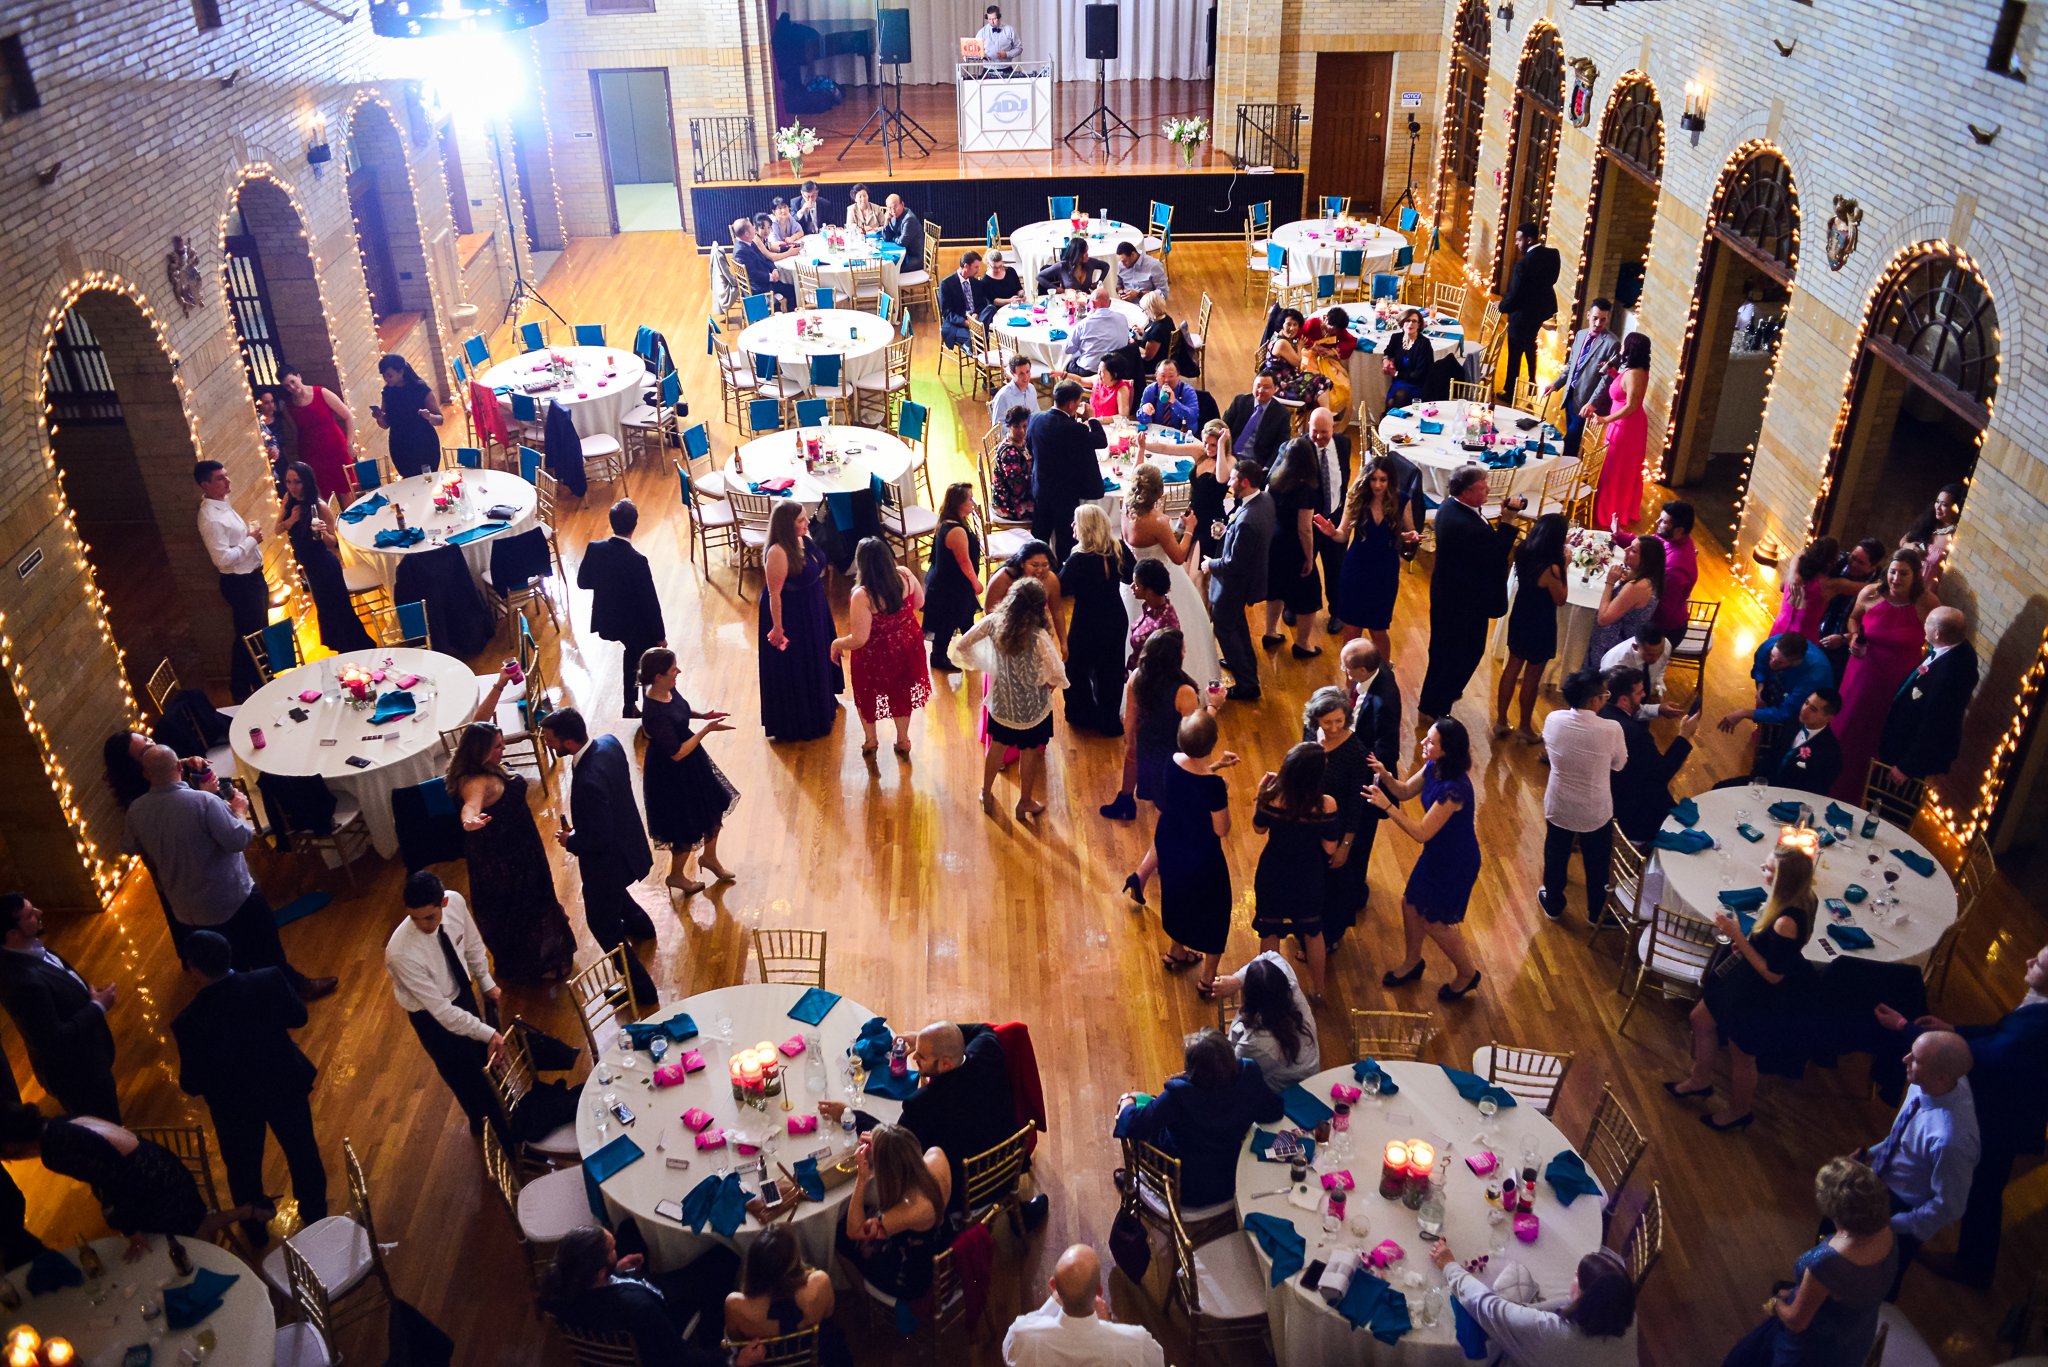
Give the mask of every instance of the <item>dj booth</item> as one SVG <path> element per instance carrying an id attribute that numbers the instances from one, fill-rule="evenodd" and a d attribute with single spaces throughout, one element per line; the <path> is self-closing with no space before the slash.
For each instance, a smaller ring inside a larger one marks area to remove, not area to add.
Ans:
<path id="1" fill-rule="evenodd" d="M 961 62 L 956 67 L 956 101 L 961 150 L 966 153 L 1038 150 L 1049 150 L 1054 144 L 1052 123 L 1054 67 L 1052 61 Z"/>

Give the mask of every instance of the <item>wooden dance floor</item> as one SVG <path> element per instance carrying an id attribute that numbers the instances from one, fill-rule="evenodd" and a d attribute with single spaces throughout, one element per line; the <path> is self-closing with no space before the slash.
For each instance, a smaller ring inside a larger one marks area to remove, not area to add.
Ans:
<path id="1" fill-rule="evenodd" d="M 828 928 L 831 985 L 909 1029 L 936 1018 L 1029 1022 L 1051 1115 L 1034 1174 L 1052 1201 L 1049 1227 L 1023 1241 L 1001 1229 L 988 1322 L 953 1360 L 995 1365 L 1006 1322 L 1042 1300 L 1053 1259 L 1073 1240 L 1104 1247 L 1114 1210 L 1112 1108 L 1126 1089 L 1154 1089 L 1179 1067 L 1182 1036 L 1218 1018 L 1187 977 L 1164 973 L 1156 909 L 1134 910 L 1118 892 L 1151 830 L 1096 815 L 1118 786 L 1120 744 L 1058 728 L 1049 753 L 1049 812 L 1030 827 L 1011 819 L 1012 779 L 1002 780 L 998 817 L 979 809 L 978 680 L 946 676 L 913 727 L 914 756 L 862 758 L 853 717 L 816 742 L 771 746 L 760 732 L 756 671 L 758 577 L 738 596 L 733 570 L 715 556 L 708 579 L 691 562 L 673 473 L 642 466 L 629 486 L 643 513 L 636 543 L 653 560 L 685 694 L 697 709 L 729 709 L 738 729 L 706 744 L 742 794 L 720 848 L 739 881 L 678 901 L 656 879 L 634 890 L 660 930 L 645 958 L 666 1000 L 752 977 L 749 932 L 762 925 Z M 1491 1040 L 1576 1052 L 1557 1120 L 1578 1138 L 1608 1086 L 1652 1140 L 1615 1225 L 1623 1231 L 1653 1181 L 1666 1201 L 1665 1251 L 1641 1304 L 1643 1361 L 1680 1367 L 1718 1362 L 1813 1235 L 1812 1174 L 1823 1160 L 1881 1137 L 1891 1113 L 1870 1097 L 1863 1061 L 1762 1085 L 1753 1129 L 1713 1135 L 1658 1085 L 1683 1073 L 1690 1043 L 1682 1005 L 1647 999 L 1620 1039 L 1615 936 L 1589 949 L 1575 877 L 1566 921 L 1549 923 L 1535 905 L 1545 772 L 1533 747 L 1487 739 L 1496 664 L 1487 660 L 1457 711 L 1474 734 L 1478 829 L 1486 857 L 1467 926 L 1485 983 L 1461 1004 L 1435 1001 L 1446 967 L 1433 957 L 1421 985 L 1386 992 L 1379 979 L 1400 953 L 1399 898 L 1417 847 L 1384 829 L 1371 858 L 1372 903 L 1331 964 L 1328 1004 L 1317 1017 L 1325 1060 L 1345 1055 L 1348 1008 L 1426 1009 L 1441 1023 L 1427 1057 L 1461 1065 Z M 313 864 L 260 854 L 255 870 L 277 906 L 312 887 L 334 891 L 334 904 L 282 932 L 299 968 L 342 976 L 340 993 L 314 1005 L 301 1042 L 322 1071 L 313 1107 L 337 1202 L 344 1193 L 340 1140 L 350 1137 L 365 1160 L 395 1289 L 457 1338 L 459 1363 L 519 1367 L 568 1362 L 531 1307 L 523 1256 L 461 1116 L 416 1042 L 381 968 L 381 948 L 401 913 L 401 867 L 364 860 L 361 895 Z M 604 323 L 615 338 L 654 324 L 674 342 L 687 399 L 722 459 L 734 446 L 702 336 L 709 292 L 705 262 L 686 235 L 649 233 L 574 242 L 547 274 L 544 291 L 571 321 Z M 92 981 L 122 984 L 111 1017 L 127 1119 L 140 1125 L 201 1121 L 204 1108 L 179 1093 L 166 1021 L 188 1001 L 150 881 L 138 872 L 109 914 L 55 924 L 50 938 Z M 1900 1305 L 1949 1363 L 1978 1367 L 2009 1356 L 1992 1342 L 2000 1316 L 2048 1257 L 2048 1167 L 2014 1180 L 1998 1295 L 1969 1292 L 1916 1269 Z M 1338 679 L 1333 637 L 1321 658 L 1262 657 L 1263 702 L 1225 708 L 1222 743 L 1245 757 L 1231 784 L 1236 828 L 1228 841 L 1236 899 L 1226 970 L 1253 955 L 1250 790 L 1300 735 L 1299 707 L 1313 689 Z M 2019 998 L 2019 963 L 2040 944 L 2039 918 L 2002 885 L 1965 937 L 1940 1013 L 1961 1022 L 1991 1019 Z M 1258 322 L 1239 300 L 1239 247 L 1189 242 L 1172 256 L 1174 313 L 1190 315 L 1205 290 L 1215 298 L 1208 385 L 1225 403 L 1250 375 Z M 558 582 L 562 628 L 540 627 L 549 676 L 601 728 L 637 747 L 638 724 L 620 719 L 619 651 L 589 632 L 589 596 Z M 933 486 L 970 478 L 987 406 L 938 376 L 936 328 L 919 320 L 912 388 L 933 411 Z M 1770 618 L 1732 584 L 1722 550 L 1703 544 L 1700 595 L 1725 599 L 1721 651 L 1706 670 L 1709 716 L 1749 703 L 1748 659 Z M 28 1162 L 8 1166 L 28 1195 L 30 1227 L 58 1245 L 103 1228 L 88 1190 Z M 1424 664 L 1428 576 L 1404 573 L 1393 631 L 1394 663 L 1411 718 Z M 1162 1257 L 1145 1291 L 1111 1277 L 1117 1315 L 1153 1325 L 1173 1362 L 1190 1361 L 1181 1320 L 1160 1310 Z M 1691 793 L 1743 767 L 1742 745 L 1707 728 L 1677 787 Z M 909 1360 L 909 1353 L 846 1292 L 839 1312 L 864 1364 Z M 579 1034 L 565 990 L 509 989 L 505 1006 L 568 1038 Z M 612 495 L 600 488 L 558 527 L 570 581 Z M 586 965 L 594 956 L 569 867 L 548 847 Z M 343 1337 L 351 1361 L 382 1361 L 381 1319 Z M 1199 107 L 1192 86 L 1125 117 Z M 10 1031 L 9 1056 L 25 1097 L 42 1099 Z M 267 1190 L 289 1190 L 273 1145 Z M 1161 143 L 1130 152 L 1157 167 Z M 850 132 L 857 102 L 831 122 Z"/>

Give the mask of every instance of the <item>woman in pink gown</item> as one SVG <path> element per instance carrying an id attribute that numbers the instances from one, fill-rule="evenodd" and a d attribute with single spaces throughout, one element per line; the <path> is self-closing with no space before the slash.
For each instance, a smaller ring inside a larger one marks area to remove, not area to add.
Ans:
<path id="1" fill-rule="evenodd" d="M 1872 761 L 1893 699 L 1926 650 L 1924 620 L 1935 603 L 1925 589 L 1920 552 L 1905 548 L 1894 553 L 1882 581 L 1863 588 L 1851 613 L 1848 631 L 1851 655 L 1839 687 L 1844 705 L 1833 726 L 1842 752 L 1842 769 L 1831 794 L 1839 800 L 1861 803 Z"/>
<path id="2" fill-rule="evenodd" d="M 338 396 L 316 385 L 307 385 L 296 368 L 286 367 L 282 377 L 287 397 L 286 411 L 296 431 L 300 459 L 313 468 L 319 489 L 333 491 L 345 505 L 350 499 L 344 471 L 351 458 L 348 430 L 351 415 Z"/>
<path id="3" fill-rule="evenodd" d="M 1834 537 L 1821 537 L 1807 546 L 1786 578 L 1779 612 L 1768 634 L 1773 637 L 1792 630 L 1811 643 L 1816 643 L 1816 633 L 1831 596 L 1824 588 L 1840 557 L 1839 543 Z"/>
<path id="4" fill-rule="evenodd" d="M 1609 386 L 1610 414 L 1606 426 L 1606 453 L 1596 492 L 1592 527 L 1610 526 L 1617 517 L 1623 530 L 1633 530 L 1642 510 L 1644 484 L 1643 468 L 1647 437 L 1645 402 L 1651 350 L 1650 338 L 1639 332 L 1631 332 L 1623 342 L 1619 371 Z"/>

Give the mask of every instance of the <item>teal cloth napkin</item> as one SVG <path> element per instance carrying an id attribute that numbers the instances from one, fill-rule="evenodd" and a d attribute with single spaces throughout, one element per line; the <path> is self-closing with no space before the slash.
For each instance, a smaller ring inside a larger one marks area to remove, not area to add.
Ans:
<path id="1" fill-rule="evenodd" d="M 644 1152 L 630 1136 L 620 1135 L 584 1159 L 583 1166 L 585 1173 L 600 1184 L 644 1156 Z"/>
<path id="2" fill-rule="evenodd" d="M 765 494 L 769 496 L 791 496 L 793 492 L 793 486 L 771 489 L 765 489 L 757 482 L 749 481 L 749 491 L 755 494 Z"/>
<path id="3" fill-rule="evenodd" d="M 1423 420 L 1419 425 L 1419 431 L 1425 435 L 1439 435 L 1443 433 L 1444 427 L 1440 421 Z"/>
<path id="4" fill-rule="evenodd" d="M 916 1093 L 918 1086 L 918 1074 L 913 1070 L 909 1070 L 900 1078 L 893 1075 L 886 1065 L 872 1069 L 867 1073 L 864 1091 L 869 1094 L 877 1095 L 905 1102 Z"/>
<path id="5" fill-rule="evenodd" d="M 1400 409 L 1389 409 L 1385 416 L 1389 417 L 1406 419 L 1412 416 L 1411 410 L 1405 407 Z"/>
<path id="6" fill-rule="evenodd" d="M 1555 443 L 1545 442 L 1541 449 L 1543 454 L 1548 455 L 1561 455 L 1563 450 L 1562 446 Z"/>
<path id="7" fill-rule="evenodd" d="M 1854 816 L 1831 800 L 1825 811 L 1825 821 L 1828 826 L 1840 828 L 1845 831 L 1852 830 L 1856 824 Z"/>
<path id="8" fill-rule="evenodd" d="M 1337 1309 L 1355 1328 L 1367 1328 L 1377 1340 L 1390 1346 L 1396 1343 L 1411 1327 L 1406 1297 L 1379 1277 L 1362 1271 L 1354 1275 Z"/>
<path id="9" fill-rule="evenodd" d="M 1474 1073 L 1445 1066 L 1441 1069 L 1454 1087 L 1463 1098 L 1475 1104 L 1484 1098 L 1491 1097 L 1500 1109 L 1513 1108 L 1517 1103 L 1513 1095 L 1496 1086 L 1491 1086 Z"/>
<path id="10" fill-rule="evenodd" d="M 340 515 L 343 520 L 354 524 L 362 521 L 389 505 L 389 499 L 382 493 L 372 494 L 369 499 L 361 501 L 342 511 Z"/>
<path id="11" fill-rule="evenodd" d="M 885 1068 L 891 1053 L 893 1037 L 884 1018 L 878 1016 L 869 1019 L 863 1026 L 853 1047 L 868 1069 Z"/>
<path id="12" fill-rule="evenodd" d="M 797 1160 L 792 1170 L 800 1188 L 808 1198 L 814 1201 L 824 1201 L 825 1189 L 817 1165 L 817 1160 L 811 1156 Z"/>
<path id="13" fill-rule="evenodd" d="M 702 1233 L 707 1221 L 719 1236 L 730 1238 L 746 1217 L 745 1205 L 750 1195 L 742 1188 L 738 1174 L 730 1172 L 722 1177 L 715 1175 L 706 1177 L 686 1194 L 682 1202 L 683 1220 L 695 1233 Z"/>
<path id="14" fill-rule="evenodd" d="M 1796 822 L 1801 817 L 1803 804 L 1794 800 L 1785 800 L 1773 803 L 1767 809 L 1767 814 L 1774 822 L 1785 823 Z"/>
<path id="15" fill-rule="evenodd" d="M 492 521 L 481 524 L 451 535 L 446 538 L 446 545 L 465 545 L 505 530 L 510 526 L 509 522 Z"/>
<path id="16" fill-rule="evenodd" d="M 1653 846 L 1658 849 L 1687 854 L 1696 854 L 1712 848 L 1713 841 L 1706 833 L 1696 830 L 1688 829 L 1677 831 L 1659 831 L 1653 839 Z"/>
<path id="17" fill-rule="evenodd" d="M 171 1330 L 182 1330 L 194 1327 L 214 1314 L 223 1304 L 226 1291 L 239 1280 L 239 1274 L 226 1274 L 207 1268 L 200 1268 L 188 1285 L 167 1289 L 162 1296 L 166 1327 Z"/>
<path id="18" fill-rule="evenodd" d="M 1104 478 L 1102 481 L 1103 492 L 1106 494 L 1118 491 L 1123 487 L 1120 482 L 1110 478 Z"/>
<path id="19" fill-rule="evenodd" d="M 1306 1249 L 1305 1240 L 1291 1220 L 1263 1212 L 1253 1212 L 1244 1219 L 1245 1228 L 1271 1260 L 1270 1285 L 1277 1286 L 1301 1270 L 1304 1265 Z"/>
<path id="20" fill-rule="evenodd" d="M 380 723 L 412 715 L 416 712 L 416 702 L 411 692 L 403 689 L 384 693 L 379 696 L 371 718 L 372 723 Z"/>
<path id="21" fill-rule="evenodd" d="M 787 1015 L 808 1025 L 817 1026 L 841 999 L 840 994 L 832 993 L 820 988 L 809 988 Z"/>
<path id="22" fill-rule="evenodd" d="M 1056 328 L 1049 331 L 1049 340 L 1056 341 L 1068 340 L 1069 334 L 1066 330 Z"/>
<path id="23" fill-rule="evenodd" d="M 1934 862 L 1916 852 L 1893 847 L 1889 852 L 1904 865 L 1923 877 L 1931 876 L 1935 870 Z"/>
<path id="24" fill-rule="evenodd" d="M 627 1023 L 622 1028 L 634 1049 L 646 1049 L 656 1037 L 664 1037 L 673 1042 L 682 1042 L 696 1037 L 700 1031 L 689 1013 L 681 1013 L 660 1021 Z"/>
<path id="25" fill-rule="evenodd" d="M 1599 1186 L 1588 1173 L 1583 1161 L 1576 1153 L 1566 1149 L 1554 1156 L 1545 1169 L 1544 1177 L 1561 1203 L 1568 1207 L 1581 1195 L 1601 1195 Z"/>
<path id="26" fill-rule="evenodd" d="M 1686 797 L 1673 804 L 1669 816 L 1687 828 L 1695 826 L 1699 818 L 1698 806 L 1694 798 Z"/>
<path id="27" fill-rule="evenodd" d="M 1747 822 L 1738 824 L 1737 831 L 1746 841 L 1753 843 L 1763 840 L 1763 833 Z"/>
<path id="28" fill-rule="evenodd" d="M 401 548 L 415 544 L 424 540 L 426 534 L 420 527 L 408 527 L 404 529 L 391 528 L 378 531 L 374 538 L 374 545 L 379 548 Z"/>
<path id="29" fill-rule="evenodd" d="M 1851 883 L 1844 887 L 1842 895 L 1844 901 L 1853 905 L 1862 903 L 1869 895 L 1867 889 L 1857 884 Z"/>
<path id="30" fill-rule="evenodd" d="M 1355 1063 L 1353 1067 L 1354 1078 L 1358 1083 L 1363 1084 L 1368 1075 L 1377 1074 L 1380 1079 L 1380 1095 L 1391 1096 L 1399 1093 L 1399 1087 L 1390 1074 L 1373 1059 L 1368 1058 Z"/>
<path id="31" fill-rule="evenodd" d="M 1755 911 L 1761 908 L 1767 899 L 1766 891 L 1761 886 L 1743 889 L 1723 889 L 1718 894 L 1719 903 L 1724 907 L 1732 911 Z"/>
<path id="32" fill-rule="evenodd" d="M 83 1275 L 79 1268 L 64 1255 L 56 1250 L 46 1249 L 34 1256 L 25 1279 L 28 1292 L 33 1296 L 83 1284 Z"/>
<path id="33" fill-rule="evenodd" d="M 1282 1093 L 1281 1098 L 1284 1112 L 1296 1124 L 1305 1129 L 1312 1129 L 1330 1120 L 1334 1114 L 1333 1110 L 1299 1084 L 1295 1084 Z"/>
<path id="34" fill-rule="evenodd" d="M 1254 1156 L 1260 1161 L 1271 1162 L 1289 1161 L 1274 1158 L 1271 1154 L 1273 1144 L 1277 1137 L 1277 1132 L 1254 1128 L 1251 1145 Z M 1304 1135 L 1300 1137 L 1302 1152 L 1302 1161 L 1312 1163 L 1316 1146 L 1312 1137 Z"/>
<path id="35" fill-rule="evenodd" d="M 1859 927 L 1843 924 L 1832 924 L 1826 927 L 1826 934 L 1842 948 L 1850 950 L 1866 950 L 1874 947 L 1874 941 L 1868 933 Z"/>

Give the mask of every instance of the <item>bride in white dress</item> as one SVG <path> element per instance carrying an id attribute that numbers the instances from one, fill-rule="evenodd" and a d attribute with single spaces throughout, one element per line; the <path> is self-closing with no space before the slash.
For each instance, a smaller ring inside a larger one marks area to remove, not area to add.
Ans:
<path id="1" fill-rule="evenodd" d="M 1152 464 L 1141 464 L 1131 476 L 1121 530 L 1123 539 L 1137 560 L 1155 559 L 1167 565 L 1171 582 L 1169 601 L 1178 619 L 1184 640 L 1184 670 L 1200 690 L 1221 677 L 1219 652 L 1203 595 L 1190 576 L 1186 563 L 1197 545 L 1193 513 L 1185 515 L 1178 530 L 1159 508 L 1165 487 L 1161 471 Z M 1130 625 L 1136 626 L 1141 607 L 1128 584 L 1121 589 Z"/>

